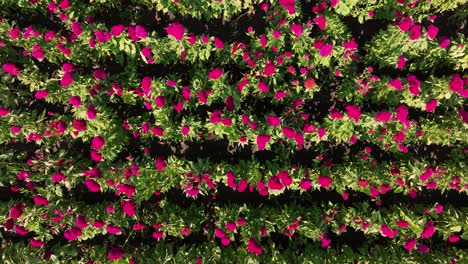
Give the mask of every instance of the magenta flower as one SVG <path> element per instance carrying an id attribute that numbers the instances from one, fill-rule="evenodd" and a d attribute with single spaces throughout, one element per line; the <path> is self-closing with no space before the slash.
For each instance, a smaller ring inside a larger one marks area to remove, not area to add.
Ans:
<path id="1" fill-rule="evenodd" d="M 306 191 L 311 188 L 312 185 L 312 181 L 308 179 L 305 179 L 301 180 L 300 184 L 300 188 L 305 191 Z"/>
<path id="2" fill-rule="evenodd" d="M 385 224 L 381 226 L 381 231 L 382 235 L 387 237 L 391 239 L 391 238 L 395 237 L 398 233 L 398 229 L 391 229 Z"/>
<path id="3" fill-rule="evenodd" d="M 439 39 L 439 44 L 440 48 L 446 49 L 444 48 L 448 47 L 451 43 L 451 40 L 448 38 L 444 36 L 441 36 Z"/>
<path id="4" fill-rule="evenodd" d="M 217 80 L 218 79 L 222 76 L 223 72 L 220 68 L 216 68 L 212 70 L 211 70 L 208 75 L 209 78 L 213 80 Z"/>
<path id="5" fill-rule="evenodd" d="M 219 49 L 223 49 L 224 47 L 224 42 L 217 37 L 214 37 L 214 43 L 216 48 Z"/>
<path id="6" fill-rule="evenodd" d="M 279 0 L 280 5 L 287 10 L 290 15 L 291 15 L 295 13 L 295 0 Z"/>
<path id="7" fill-rule="evenodd" d="M 292 179 L 287 171 L 280 171 L 277 175 L 277 176 L 280 180 L 283 185 L 287 187 L 291 185 L 292 183 Z"/>
<path id="8" fill-rule="evenodd" d="M 135 215 L 136 213 L 135 206 L 136 206 L 134 201 L 132 200 L 128 201 L 123 201 L 122 209 L 125 214 L 125 215 L 130 216 L 130 217 Z"/>
<path id="9" fill-rule="evenodd" d="M 157 96 L 155 99 L 155 103 L 157 108 L 162 108 L 166 103 L 166 97 L 161 95 L 162 96 Z"/>
<path id="10" fill-rule="evenodd" d="M 259 150 L 264 150 L 267 143 L 270 141 L 271 137 L 269 135 L 261 134 L 259 136 L 258 134 L 256 141 L 258 149 Z"/>
<path id="11" fill-rule="evenodd" d="M 44 98 L 48 96 L 49 94 L 47 90 L 38 90 L 37 92 L 36 90 L 35 97 L 35 98 L 39 100 Z"/>
<path id="12" fill-rule="evenodd" d="M 411 32 L 410 39 L 410 40 L 414 40 L 418 39 L 421 35 L 422 34 L 421 31 L 421 25 L 413 25 L 410 29 L 410 34 Z"/>
<path id="13" fill-rule="evenodd" d="M 66 178 L 65 177 L 62 172 L 61 174 L 60 172 L 58 173 L 54 173 L 51 178 L 52 178 L 52 181 L 56 183 L 60 182 L 65 181 Z"/>
<path id="14" fill-rule="evenodd" d="M 87 117 L 91 120 L 96 118 L 96 110 L 94 106 L 95 105 L 89 105 L 86 111 Z"/>
<path id="15" fill-rule="evenodd" d="M 258 86 L 259 90 L 262 92 L 269 92 L 270 88 L 267 85 L 267 84 L 261 81 L 259 81 Z"/>
<path id="16" fill-rule="evenodd" d="M 438 103 L 437 99 L 431 99 L 430 101 L 426 103 L 426 107 L 425 108 L 427 112 L 434 112 L 435 108 L 437 107 Z"/>
<path id="17" fill-rule="evenodd" d="M 388 82 L 387 84 L 392 87 L 396 89 L 397 90 L 403 90 L 403 85 L 402 81 L 398 79 L 394 79 L 394 80 Z"/>
<path id="18" fill-rule="evenodd" d="M 167 34 L 173 37 L 177 40 L 179 41 L 183 39 L 184 35 L 185 28 L 180 24 L 176 22 L 171 24 L 170 24 L 166 29 Z"/>
<path id="19" fill-rule="evenodd" d="M 391 112 L 387 112 L 384 111 L 377 113 L 375 117 L 375 120 L 381 122 L 388 122 L 391 118 L 392 114 Z"/>
<path id="20" fill-rule="evenodd" d="M 275 65 L 271 63 L 267 63 L 267 64 L 264 70 L 263 74 L 267 76 L 273 75 L 275 72 Z"/>
<path id="21" fill-rule="evenodd" d="M 354 120 L 357 124 L 361 116 L 360 108 L 358 106 L 354 105 L 346 105 L 346 107 L 345 108 L 349 117 L 349 118 Z"/>
<path id="22" fill-rule="evenodd" d="M 326 19 L 322 16 L 324 15 L 321 15 L 317 17 L 312 20 L 316 23 L 320 30 L 324 30 L 326 27 Z"/>
<path id="23" fill-rule="evenodd" d="M 464 82 L 462 78 L 461 79 L 458 73 L 455 73 L 449 83 L 449 87 L 451 91 L 456 92 L 461 92 L 464 88 Z"/>
<path id="24" fill-rule="evenodd" d="M 398 59 L 397 65 L 397 69 L 401 69 L 399 70 L 403 69 L 406 63 L 406 58 L 403 56 L 399 56 Z"/>
<path id="25" fill-rule="evenodd" d="M 398 25 L 399 28 L 404 32 L 408 31 L 408 30 L 413 24 L 413 22 L 411 18 L 407 17 L 405 17 Z"/>
<path id="26" fill-rule="evenodd" d="M 92 144 L 91 142 L 93 148 L 97 150 L 98 150 L 104 146 L 105 142 L 104 138 L 100 136 L 95 136 L 94 138 L 93 136 L 92 142 Z"/>
<path id="27" fill-rule="evenodd" d="M 164 170 L 167 166 L 165 157 L 163 156 L 159 156 L 158 158 L 157 156 L 156 162 L 155 160 L 157 170 L 160 171 Z"/>
<path id="28" fill-rule="evenodd" d="M 125 30 L 125 26 L 121 24 L 117 25 L 116 25 L 111 28 L 112 35 L 116 37 L 118 36 Z"/>
<path id="29" fill-rule="evenodd" d="M 326 236 L 322 236 L 321 241 L 321 246 L 322 248 L 326 248 L 330 245 L 331 241 L 331 239 Z"/>
<path id="30" fill-rule="evenodd" d="M 11 111 L 7 108 L 1 108 L 0 106 L 0 117 L 4 117 L 8 115 L 10 112 Z"/>
<path id="31" fill-rule="evenodd" d="M 60 82 L 60 85 L 63 87 L 67 87 L 73 83 L 74 82 L 73 75 L 71 73 L 67 72 L 66 71 Z"/>
<path id="32" fill-rule="evenodd" d="M 82 103 L 81 100 L 80 96 L 73 96 L 69 98 L 69 104 L 73 105 L 75 107 L 80 107 Z"/>
<path id="33" fill-rule="evenodd" d="M 143 39 L 148 37 L 148 34 L 146 30 L 143 26 L 139 25 L 136 25 L 135 30 L 135 34 L 138 38 Z"/>
<path id="34" fill-rule="evenodd" d="M 420 235 L 420 238 L 428 238 L 432 237 L 432 236 L 435 232 L 435 227 L 433 222 L 431 221 L 427 221 L 425 224 L 424 230 L 423 231 Z"/>
<path id="35" fill-rule="evenodd" d="M 20 235 L 25 235 L 29 233 L 29 230 L 28 230 L 22 226 L 15 225 L 14 228 L 15 232 Z"/>
<path id="36" fill-rule="evenodd" d="M 99 192 L 100 190 L 100 186 L 95 180 L 91 179 L 86 179 L 84 182 L 84 183 L 91 192 Z"/>
<path id="37" fill-rule="evenodd" d="M 42 241 L 34 239 L 31 239 L 30 242 L 31 246 L 35 247 L 39 247 L 39 248 L 44 246 L 45 243 Z"/>
<path id="38" fill-rule="evenodd" d="M 303 33 L 304 31 L 302 25 L 298 24 L 292 24 L 290 28 L 293 33 L 296 37 L 300 37 Z"/>
<path id="39" fill-rule="evenodd" d="M 135 186 L 127 184 L 118 184 L 117 187 L 118 191 L 125 194 L 130 198 L 132 198 L 135 192 Z"/>
<path id="40" fill-rule="evenodd" d="M 49 204 L 49 203 L 46 197 L 44 197 L 40 195 L 35 195 L 33 199 L 34 203 L 39 204 L 37 205 L 48 206 Z"/>
<path id="41" fill-rule="evenodd" d="M 102 156 L 98 151 L 94 150 L 90 150 L 90 155 L 92 159 L 93 160 L 97 162 L 98 162 L 102 161 Z"/>
<path id="42" fill-rule="evenodd" d="M 124 255 L 124 250 L 118 247 L 112 246 L 109 252 L 108 253 L 108 258 L 113 261 L 117 260 L 123 257 Z"/>
<path id="43" fill-rule="evenodd" d="M 455 243 L 460 240 L 460 237 L 457 235 L 453 234 L 448 237 L 448 241 L 451 243 Z"/>
<path id="44" fill-rule="evenodd" d="M 99 70 L 95 70 L 93 73 L 93 77 L 98 80 L 102 80 L 102 79 L 106 78 L 107 75 L 105 71 L 103 70 L 97 69 Z"/>
<path id="45" fill-rule="evenodd" d="M 281 190 L 283 189 L 283 185 L 280 182 L 279 178 L 276 176 L 274 176 L 270 178 L 268 182 L 268 187 L 273 190 Z"/>
<path id="46" fill-rule="evenodd" d="M 117 226 L 111 225 L 110 224 L 106 226 L 106 231 L 110 234 L 117 234 L 121 232 L 121 228 Z"/>
<path id="47" fill-rule="evenodd" d="M 254 254 L 258 255 L 262 254 L 262 250 L 261 246 L 257 243 L 255 239 L 251 237 L 248 241 L 248 244 L 247 248 L 249 252 Z"/>
<path id="48" fill-rule="evenodd" d="M 232 231 L 236 230 L 237 227 L 235 223 L 233 222 L 227 222 L 225 227 L 226 227 L 227 230 Z"/>
<path id="49" fill-rule="evenodd" d="M 332 186 L 332 182 L 331 178 L 330 178 L 327 176 L 319 176 L 317 182 L 318 180 L 318 184 L 322 187 L 320 188 L 324 188 L 326 189 L 331 187 Z"/>
<path id="50" fill-rule="evenodd" d="M 283 135 L 287 138 L 291 139 L 295 137 L 295 133 L 294 129 L 289 128 L 285 127 L 283 127 L 282 130 Z"/>
<path id="51" fill-rule="evenodd" d="M 72 228 L 64 232 L 64 236 L 68 241 L 72 241 L 77 239 L 78 237 L 82 236 L 82 230 L 76 227 L 72 227 Z"/>
<path id="52" fill-rule="evenodd" d="M 431 24 L 427 28 L 427 37 L 432 40 L 435 39 L 438 33 L 439 28 Z"/>
<path id="53" fill-rule="evenodd" d="M 183 136 L 186 136 L 189 132 L 190 131 L 190 127 L 188 125 L 184 125 L 183 127 L 182 125 L 181 131 Z"/>
<path id="54" fill-rule="evenodd" d="M 319 53 L 322 57 L 326 57 L 332 53 L 333 49 L 333 45 L 331 44 L 326 44 L 320 48 Z"/>
<path id="55" fill-rule="evenodd" d="M 408 239 L 405 241 L 405 245 L 403 246 L 405 250 L 410 251 L 413 249 L 416 244 L 416 239 L 414 238 L 410 239 Z"/>
<path id="56" fill-rule="evenodd" d="M 267 123 L 271 126 L 279 126 L 281 125 L 281 121 L 279 117 L 271 115 L 266 118 Z"/>
<path id="57" fill-rule="evenodd" d="M 21 204 L 16 204 L 10 209 L 9 216 L 10 218 L 14 219 L 18 219 L 24 212 L 24 208 L 25 210 L 26 206 Z"/>
<path id="58" fill-rule="evenodd" d="M 406 78 L 410 87 L 409 92 L 414 95 L 418 95 L 421 92 L 420 89 L 421 82 L 418 80 L 416 76 L 412 75 L 408 75 L 407 78 Z"/>
<path id="59" fill-rule="evenodd" d="M 84 120 L 75 120 L 77 119 L 73 120 L 73 125 L 75 130 L 76 129 L 78 131 L 85 131 L 86 129 L 86 121 Z"/>

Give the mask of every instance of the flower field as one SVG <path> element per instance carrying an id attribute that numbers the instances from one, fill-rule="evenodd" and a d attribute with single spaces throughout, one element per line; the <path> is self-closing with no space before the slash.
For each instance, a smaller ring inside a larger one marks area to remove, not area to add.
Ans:
<path id="1" fill-rule="evenodd" d="M 468 11 L 464 0 L 301 0 L 0 0 L 0 263 L 390 263 L 468 263 L 468 40 Z"/>

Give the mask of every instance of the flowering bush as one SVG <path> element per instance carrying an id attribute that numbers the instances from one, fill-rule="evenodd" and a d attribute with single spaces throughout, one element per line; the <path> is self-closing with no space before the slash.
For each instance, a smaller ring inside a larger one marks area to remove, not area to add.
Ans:
<path id="1" fill-rule="evenodd" d="M 158 260 L 194 263 L 293 263 L 300 262 L 375 263 L 397 262 L 466 263 L 468 177 L 466 168 L 468 112 L 467 39 L 463 33 L 464 1 L 379 1 L 334 0 L 317 2 L 292 0 L 118 1 L 44 0 L 4 1 L 0 15 L 0 173 L 0 226 L 3 263 L 42 262 L 101 263 L 144 263 Z"/>

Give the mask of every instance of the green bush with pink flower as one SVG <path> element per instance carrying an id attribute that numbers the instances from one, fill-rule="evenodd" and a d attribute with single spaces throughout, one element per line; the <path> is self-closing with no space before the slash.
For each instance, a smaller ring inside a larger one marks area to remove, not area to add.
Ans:
<path id="1" fill-rule="evenodd" d="M 465 263 L 468 259 L 468 172 L 467 168 L 468 140 L 468 53 L 464 1 L 420 0 L 367 1 L 345 0 L 308 1 L 290 0 L 157 0 L 7 0 L 0 2 L 0 211 L 1 263 L 399 263 Z"/>

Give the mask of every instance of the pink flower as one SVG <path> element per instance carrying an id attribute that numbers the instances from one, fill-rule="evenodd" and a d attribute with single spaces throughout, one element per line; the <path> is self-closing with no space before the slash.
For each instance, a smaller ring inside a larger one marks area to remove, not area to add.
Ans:
<path id="1" fill-rule="evenodd" d="M 39 247 L 39 248 L 43 246 L 44 246 L 45 243 L 42 241 L 34 239 L 31 239 L 30 242 L 31 246 L 35 247 Z"/>
<path id="2" fill-rule="evenodd" d="M 263 73 L 265 74 L 263 75 L 269 76 L 274 74 L 275 72 L 275 65 L 271 63 L 268 63 L 265 68 Z"/>
<path id="3" fill-rule="evenodd" d="M 48 206 L 49 204 L 49 203 L 46 197 L 44 197 L 40 195 L 35 195 L 33 199 L 34 203 L 39 204 L 37 205 Z"/>
<path id="4" fill-rule="evenodd" d="M 258 86 L 259 90 L 262 92 L 269 92 L 270 88 L 266 85 L 267 84 L 261 81 L 259 81 Z"/>
<path id="5" fill-rule="evenodd" d="M 86 129 L 86 121 L 84 120 L 73 120 L 73 124 L 74 128 L 75 129 L 79 131 L 85 131 Z"/>
<path id="6" fill-rule="evenodd" d="M 439 28 L 431 24 L 427 28 L 427 37 L 432 40 L 436 38 Z"/>
<path id="7" fill-rule="evenodd" d="M 106 231 L 110 234 L 117 234 L 121 232 L 121 228 L 117 226 L 111 225 L 110 224 L 106 226 Z"/>
<path id="8" fill-rule="evenodd" d="M 103 137 L 99 136 L 95 136 L 94 138 L 93 136 L 92 143 L 92 147 L 97 150 L 98 150 L 104 146 L 105 142 Z"/>
<path id="9" fill-rule="evenodd" d="M 90 150 L 90 155 L 93 160 L 97 162 L 103 161 L 102 160 L 102 156 L 98 151 L 94 150 Z"/>
<path id="10" fill-rule="evenodd" d="M 322 248 L 326 248 L 330 245 L 331 241 L 331 239 L 325 236 L 322 236 L 321 241 L 321 246 Z"/>
<path id="11" fill-rule="evenodd" d="M 354 105 L 346 105 L 346 107 L 345 108 L 348 114 L 349 118 L 353 119 L 354 120 L 357 124 L 361 116 L 360 108 L 358 106 Z"/>
<path id="12" fill-rule="evenodd" d="M 451 243 L 454 243 L 460 240 L 460 237 L 457 235 L 453 234 L 448 237 L 448 241 Z"/>
<path id="13" fill-rule="evenodd" d="M 183 136 L 186 136 L 189 132 L 190 131 L 190 127 L 188 125 L 184 125 L 183 127 L 182 125 L 181 131 Z"/>
<path id="14" fill-rule="evenodd" d="M 262 250 L 261 246 L 257 243 L 255 239 L 251 237 L 248 241 L 248 244 L 247 248 L 249 252 L 254 254 L 258 255 L 262 254 Z"/>
<path id="15" fill-rule="evenodd" d="M 375 116 L 375 120 L 381 122 L 388 122 L 390 119 L 392 115 L 392 113 L 390 112 L 385 112 L 384 111 L 377 113 L 377 115 Z"/>
<path id="16" fill-rule="evenodd" d="M 157 156 L 156 162 L 155 160 L 157 170 L 160 171 L 164 170 L 167 166 L 166 161 L 164 156 L 159 156 L 158 158 Z"/>
<path id="17" fill-rule="evenodd" d="M 222 76 L 223 72 L 220 68 L 216 68 L 212 70 L 211 70 L 208 75 L 209 78 L 213 80 L 217 80 L 218 79 Z"/>
<path id="18" fill-rule="evenodd" d="M 74 82 L 73 75 L 71 73 L 67 72 L 66 72 L 62 78 L 60 82 L 60 85 L 63 87 L 68 87 L 70 85 Z"/>
<path id="19" fill-rule="evenodd" d="M 410 39 L 410 40 L 414 40 L 418 39 L 421 35 L 421 25 L 413 25 L 410 29 L 410 34 L 411 32 Z"/>
<path id="20" fill-rule="evenodd" d="M 111 31 L 113 36 L 117 37 L 118 36 L 125 30 L 125 26 L 121 24 L 117 25 L 116 25 L 112 27 Z"/>
<path id="21" fill-rule="evenodd" d="M 432 236 L 435 232 L 435 227 L 433 222 L 431 221 L 427 221 L 425 224 L 424 230 L 423 231 L 420 235 L 420 238 L 428 238 L 432 237 Z"/>
<path id="22" fill-rule="evenodd" d="M 135 34 L 138 38 L 143 39 L 149 36 L 148 35 L 148 34 L 146 30 L 143 26 L 139 25 L 136 25 L 135 30 Z"/>
<path id="23" fill-rule="evenodd" d="M 27 207 L 21 204 L 16 204 L 10 209 L 9 216 L 10 218 L 14 219 L 18 219 L 24 213 L 24 209 Z"/>
<path id="24" fill-rule="evenodd" d="M 163 238 L 164 234 L 164 232 L 162 231 L 154 231 L 152 235 L 154 239 L 159 239 Z"/>
<path id="25" fill-rule="evenodd" d="M 283 185 L 287 187 L 291 185 L 292 183 L 292 179 L 287 171 L 280 171 L 277 175 L 277 176 L 280 180 Z"/>
<path id="26" fill-rule="evenodd" d="M 412 75 L 408 75 L 408 77 L 406 78 L 410 87 L 410 93 L 414 95 L 418 95 L 421 92 L 419 88 L 421 83 L 417 78 L 416 76 Z"/>
<path id="27" fill-rule="evenodd" d="M 230 222 L 226 223 L 226 229 L 232 231 L 236 230 L 237 227 L 235 223 L 233 222 Z"/>
<path id="28" fill-rule="evenodd" d="M 430 249 L 429 246 L 428 246 L 424 244 L 418 244 L 417 247 L 418 251 L 422 253 L 426 253 L 429 252 Z"/>
<path id="29" fill-rule="evenodd" d="M 224 47 L 224 42 L 217 37 L 214 37 L 214 43 L 216 48 L 219 49 L 223 49 Z"/>
<path id="30" fill-rule="evenodd" d="M 299 24 L 292 24 L 290 28 L 292 32 L 293 32 L 296 37 L 300 37 L 303 33 L 304 32 L 303 27 Z"/>
<path id="31" fill-rule="evenodd" d="M 258 149 L 259 150 L 264 150 L 267 142 L 268 143 L 270 141 L 271 137 L 269 135 L 261 134 L 259 136 L 258 134 L 256 141 Z"/>
<path id="32" fill-rule="evenodd" d="M 431 99 L 430 101 L 426 103 L 426 107 L 425 108 L 427 112 L 434 112 L 435 108 L 437 107 L 438 103 L 437 99 Z"/>
<path id="33" fill-rule="evenodd" d="M 100 190 L 100 186 L 95 180 L 91 179 L 86 179 L 84 183 L 91 192 L 99 192 Z"/>
<path id="34" fill-rule="evenodd" d="M 124 253 L 123 249 L 119 248 L 120 247 L 111 246 L 111 248 L 108 254 L 108 258 L 113 261 L 117 260 L 123 257 Z"/>
<path id="35" fill-rule="evenodd" d="M 312 181 L 308 179 L 305 179 L 301 180 L 300 184 L 300 188 L 305 191 L 306 191 L 311 188 L 312 185 Z"/>
<path id="36" fill-rule="evenodd" d="M 67 240 L 71 241 L 75 240 L 82 235 L 82 230 L 76 227 L 72 227 L 72 228 L 64 232 L 64 236 Z"/>
<path id="37" fill-rule="evenodd" d="M 82 102 L 81 103 L 81 99 L 80 96 L 73 96 L 69 98 L 69 104 L 73 105 L 75 107 L 80 107 Z"/>
<path id="38" fill-rule="evenodd" d="M 63 174 L 64 173 L 60 173 L 60 172 L 58 173 L 54 173 L 52 176 L 52 181 L 56 183 L 59 182 L 65 181 L 66 178 L 65 177 Z"/>
<path id="39" fill-rule="evenodd" d="M 318 182 L 321 187 L 322 188 L 326 188 L 326 189 L 331 187 L 332 186 L 332 182 L 331 178 L 330 178 L 327 176 L 319 176 L 317 182 L 318 180 Z"/>
<path id="40" fill-rule="evenodd" d="M 398 79 L 394 79 L 394 80 L 388 82 L 387 84 L 392 87 L 396 89 L 397 90 L 403 90 L 404 87 L 403 86 L 402 81 Z"/>
<path id="41" fill-rule="evenodd" d="M 283 185 L 280 182 L 279 178 L 276 176 L 274 176 L 270 178 L 268 182 L 268 187 L 273 190 L 281 190 L 283 189 Z"/>
<path id="42" fill-rule="evenodd" d="M 29 232 L 30 231 L 25 228 L 21 226 L 15 225 L 14 228 L 15 232 L 19 234 L 20 235 L 25 235 L 29 233 Z"/>
<path id="43" fill-rule="evenodd" d="M 93 73 L 93 77 L 98 80 L 101 80 L 107 77 L 105 76 L 107 75 L 105 71 L 103 70 L 97 69 L 99 70 L 95 70 Z"/>
<path id="44" fill-rule="evenodd" d="M 135 192 L 135 186 L 127 184 L 118 184 L 117 187 L 118 191 L 125 194 L 130 198 L 132 198 Z"/>
<path id="45" fill-rule="evenodd" d="M 456 92 L 460 92 L 463 90 L 464 86 L 464 82 L 462 78 L 461 79 L 458 73 L 457 73 L 455 74 L 454 74 L 450 82 L 449 83 L 449 87 L 451 91 Z"/>
<path id="46" fill-rule="evenodd" d="M 428 167 L 429 168 L 426 168 L 425 172 L 420 175 L 419 177 L 420 181 L 425 181 L 430 178 L 433 174 L 433 172 L 432 168 Z"/>
<path id="47" fill-rule="evenodd" d="M 164 96 L 157 96 L 155 99 L 155 103 L 157 108 L 162 108 L 166 103 L 166 97 Z"/>
<path id="48" fill-rule="evenodd" d="M 8 115 L 10 112 L 11 111 L 7 108 L 0 108 L 0 117 L 4 117 Z"/>
<path id="49" fill-rule="evenodd" d="M 135 202 L 132 200 L 128 201 L 124 201 L 122 207 L 123 212 L 128 216 L 134 216 L 136 213 L 135 206 Z"/>
<path id="50" fill-rule="evenodd" d="M 285 127 L 283 127 L 282 130 L 282 132 L 285 137 L 290 139 L 295 137 L 295 133 L 294 129 L 289 128 Z"/>
<path id="51" fill-rule="evenodd" d="M 381 226 L 381 231 L 382 235 L 383 235 L 391 239 L 391 238 L 395 237 L 398 233 L 398 230 L 396 229 L 391 229 L 385 224 Z"/>
<path id="52" fill-rule="evenodd" d="M 321 15 L 317 17 L 312 20 L 316 23 L 320 30 L 324 30 L 326 27 L 326 19 L 322 16 L 324 15 Z"/>
<path id="53" fill-rule="evenodd" d="M 229 111 L 233 111 L 235 108 L 234 101 L 232 96 L 227 96 L 225 102 L 226 107 Z"/>
<path id="54" fill-rule="evenodd" d="M 281 122 L 280 118 L 276 116 L 271 115 L 269 116 L 268 116 L 266 120 L 269 125 L 272 126 L 280 126 L 281 124 Z"/>
<path id="55" fill-rule="evenodd" d="M 94 106 L 95 105 L 89 105 L 86 111 L 87 117 L 91 120 L 96 118 L 96 110 Z"/>
<path id="56" fill-rule="evenodd" d="M 446 49 L 444 48 L 448 47 L 451 43 L 451 40 L 448 38 L 444 36 L 441 36 L 439 39 L 439 44 L 440 48 Z"/>
<path id="57" fill-rule="evenodd" d="M 49 94 L 47 90 L 38 90 L 37 92 L 36 90 L 35 97 L 35 98 L 39 100 L 44 98 L 48 96 Z"/>
<path id="58" fill-rule="evenodd" d="M 330 54 L 331 54 L 333 49 L 333 45 L 331 44 L 325 44 L 325 45 L 321 47 L 319 53 L 322 57 L 326 57 Z"/>
<path id="59" fill-rule="evenodd" d="M 403 56 L 399 56 L 398 58 L 397 69 L 401 69 L 399 70 L 403 69 L 406 63 L 406 58 Z"/>
<path id="60" fill-rule="evenodd" d="M 414 238 L 410 239 L 408 239 L 405 241 L 405 245 L 403 246 L 405 250 L 410 251 L 413 249 L 416 244 L 416 239 Z"/>
<path id="61" fill-rule="evenodd" d="M 170 24 L 166 29 L 167 34 L 173 37 L 177 40 L 179 41 L 183 39 L 184 35 L 185 28 L 180 24 L 176 22 L 171 24 Z"/>
<path id="62" fill-rule="evenodd" d="M 413 22 L 411 18 L 405 17 L 398 25 L 399 28 L 404 32 L 408 31 L 408 30 L 413 24 Z"/>
<path id="63" fill-rule="evenodd" d="M 403 220 L 400 220 L 396 222 L 396 225 L 403 228 L 407 228 L 409 225 L 409 223 L 408 222 Z"/>

